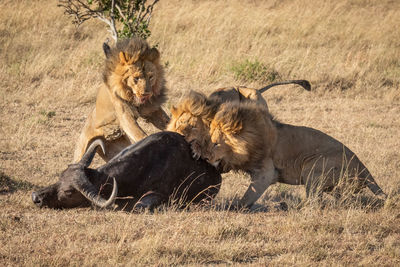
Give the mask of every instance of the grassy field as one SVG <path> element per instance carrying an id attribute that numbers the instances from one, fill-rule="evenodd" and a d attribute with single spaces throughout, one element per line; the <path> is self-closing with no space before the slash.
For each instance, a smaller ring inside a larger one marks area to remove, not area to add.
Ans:
<path id="1" fill-rule="evenodd" d="M 257 204 L 261 209 L 252 213 L 234 212 L 218 209 L 220 205 L 243 193 L 250 180 L 242 174 L 226 174 L 214 207 L 181 211 L 171 208 L 154 213 L 132 214 L 122 212 L 81 209 L 57 211 L 35 208 L 29 196 L 34 189 L 56 182 L 59 173 L 72 161 L 75 143 L 88 113 L 93 107 L 97 88 L 100 84 L 103 60 L 102 44 L 108 35 L 104 25 L 96 21 L 90 21 L 76 29 L 54 0 L 1 0 L 0 8 L 0 266 L 43 265 L 203 265 L 245 264 L 250 265 L 331 265 L 400 266 L 400 30 L 400 2 L 392 0 L 284 1 L 277 0 L 213 1 L 167 0 L 157 4 L 152 18 L 150 43 L 158 46 L 165 66 L 169 97 L 164 109 L 169 109 L 185 91 L 192 89 L 208 93 L 221 86 L 240 85 L 260 87 L 274 80 L 307 79 L 312 83 L 313 91 L 308 93 L 294 86 L 274 88 L 264 94 L 272 113 L 283 122 L 316 128 L 337 138 L 354 151 L 368 168 L 390 199 L 376 206 L 370 192 L 365 189 L 356 200 L 336 202 L 328 195 L 323 198 L 324 207 L 305 198 L 304 187 L 279 184 L 271 186 Z M 286 212 L 278 207 L 282 200 L 289 206 Z M 149 133 L 155 130 L 147 126 Z"/>

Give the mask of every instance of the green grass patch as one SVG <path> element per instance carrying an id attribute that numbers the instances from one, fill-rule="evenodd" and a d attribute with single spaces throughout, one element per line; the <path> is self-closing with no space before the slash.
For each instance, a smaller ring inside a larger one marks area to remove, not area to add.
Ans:
<path id="1" fill-rule="evenodd" d="M 252 61 L 247 59 L 245 61 L 237 62 L 233 63 L 231 67 L 230 66 L 230 70 L 234 75 L 235 79 L 240 81 L 247 82 L 254 82 L 256 81 L 264 83 L 265 81 L 270 83 L 280 79 L 280 75 L 278 71 L 271 67 L 257 60 Z"/>

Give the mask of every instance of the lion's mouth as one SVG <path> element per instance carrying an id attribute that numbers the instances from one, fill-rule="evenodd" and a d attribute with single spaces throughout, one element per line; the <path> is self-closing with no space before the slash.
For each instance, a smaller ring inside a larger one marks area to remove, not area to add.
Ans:
<path id="1" fill-rule="evenodd" d="M 136 99 L 137 103 L 142 104 L 143 104 L 149 101 L 152 95 L 150 93 L 149 95 L 141 96 L 136 96 Z"/>

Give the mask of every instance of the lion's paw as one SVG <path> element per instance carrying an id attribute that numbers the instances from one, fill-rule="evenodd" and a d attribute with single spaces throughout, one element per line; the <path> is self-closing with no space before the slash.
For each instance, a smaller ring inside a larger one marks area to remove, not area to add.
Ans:
<path id="1" fill-rule="evenodd" d="M 201 148 L 200 144 L 196 141 L 195 140 L 190 143 L 192 153 L 192 157 L 197 160 L 200 159 L 201 155 Z"/>

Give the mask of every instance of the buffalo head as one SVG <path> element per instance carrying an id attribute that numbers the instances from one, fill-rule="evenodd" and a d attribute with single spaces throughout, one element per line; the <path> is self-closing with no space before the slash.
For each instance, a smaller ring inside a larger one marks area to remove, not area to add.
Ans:
<path id="1" fill-rule="evenodd" d="M 54 184 L 32 193 L 32 200 L 38 207 L 61 208 L 72 208 L 80 206 L 88 206 L 91 204 L 103 208 L 107 207 L 114 203 L 114 201 L 117 195 L 117 183 L 113 177 L 113 189 L 110 197 L 106 200 L 100 196 L 99 189 L 93 185 L 91 181 L 88 178 L 89 166 L 96 152 L 97 147 L 100 146 L 104 153 L 105 151 L 103 142 L 99 139 L 98 139 L 91 144 L 79 163 L 69 165 L 67 169 L 62 172 L 58 182 Z"/>

